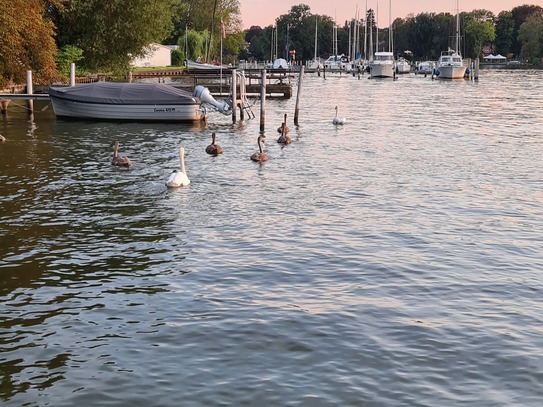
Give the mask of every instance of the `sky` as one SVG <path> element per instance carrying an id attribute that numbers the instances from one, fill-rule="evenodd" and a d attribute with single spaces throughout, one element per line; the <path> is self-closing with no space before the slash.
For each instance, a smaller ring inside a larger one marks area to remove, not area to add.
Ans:
<path id="1" fill-rule="evenodd" d="M 249 28 L 255 26 L 265 27 L 274 24 L 276 18 L 289 12 L 292 6 L 302 4 L 309 5 L 311 14 L 325 15 L 335 18 L 338 24 L 342 25 L 347 20 L 354 18 L 358 5 L 359 13 L 362 19 L 366 5 L 366 0 L 338 0 L 334 1 L 326 0 L 240 0 L 243 28 Z M 379 27 L 387 27 L 389 19 L 389 1 L 391 1 L 391 18 L 406 18 L 411 12 L 415 15 L 424 12 L 449 12 L 454 15 L 456 11 L 456 0 L 367 0 L 367 7 L 378 10 Z M 459 0 L 459 10 L 467 12 L 477 9 L 484 9 L 489 10 L 496 14 L 504 10 L 510 10 L 515 7 L 527 4 L 543 6 L 543 0 Z"/>

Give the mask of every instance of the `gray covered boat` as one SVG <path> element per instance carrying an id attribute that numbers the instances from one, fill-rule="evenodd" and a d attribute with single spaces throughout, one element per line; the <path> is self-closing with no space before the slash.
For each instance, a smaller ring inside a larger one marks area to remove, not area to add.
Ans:
<path id="1" fill-rule="evenodd" d="M 52 87 L 48 90 L 55 114 L 59 117 L 64 117 L 109 120 L 160 121 L 199 121 L 206 118 L 206 110 L 199 98 L 183 90 L 165 84 L 149 83 L 134 83 L 97 82 L 68 87 Z"/>

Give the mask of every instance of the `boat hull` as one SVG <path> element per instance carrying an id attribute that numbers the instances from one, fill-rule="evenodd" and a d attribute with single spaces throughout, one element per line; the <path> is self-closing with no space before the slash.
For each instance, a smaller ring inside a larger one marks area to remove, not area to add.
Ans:
<path id="1" fill-rule="evenodd" d="M 394 76 L 394 66 L 392 63 L 386 64 L 373 62 L 370 66 L 370 76 L 374 78 L 393 78 Z"/>
<path id="2" fill-rule="evenodd" d="M 183 90 L 168 85 L 151 83 L 133 83 L 98 82 L 68 87 L 50 87 L 49 92 L 50 99 L 56 116 L 61 117 L 106 120 L 159 121 L 178 122 L 182 121 L 191 122 L 203 120 L 206 116 L 206 109 L 202 105 L 202 100 Z"/>
<path id="3" fill-rule="evenodd" d="M 465 75 L 466 71 L 466 66 L 438 66 L 436 70 L 436 76 L 441 79 L 463 79 Z"/>
<path id="4" fill-rule="evenodd" d="M 54 112 L 57 117 L 107 120 L 153 121 L 166 122 L 192 122 L 204 120 L 206 116 L 205 109 L 198 104 L 190 105 L 116 105 L 88 103 L 67 100 L 51 96 L 50 98 Z"/>

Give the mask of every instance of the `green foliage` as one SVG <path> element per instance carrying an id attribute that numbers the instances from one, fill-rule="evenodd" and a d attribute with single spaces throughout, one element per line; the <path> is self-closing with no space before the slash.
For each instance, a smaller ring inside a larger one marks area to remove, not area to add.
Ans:
<path id="1" fill-rule="evenodd" d="M 181 51 L 180 49 L 176 49 L 171 51 L 171 60 L 172 66 L 182 66 L 184 65 L 185 57 L 184 51 Z"/>
<path id="2" fill-rule="evenodd" d="M 489 15 L 481 10 L 477 11 L 466 17 L 466 22 L 464 26 L 464 31 L 466 39 L 466 52 L 464 57 L 479 58 L 482 50 L 483 44 L 492 42 L 495 38 L 495 29 L 493 23 L 488 17 Z"/>
<path id="3" fill-rule="evenodd" d="M 44 2 L 40 0 L 11 0 L 7 2 L 3 2 L 0 7 L 0 89 L 10 84 L 18 84 L 25 83 L 26 71 L 32 70 L 34 83 L 44 84 L 55 78 L 57 74 L 54 60 L 57 50 L 54 40 L 54 26 L 48 19 L 44 18 Z"/>
<path id="4" fill-rule="evenodd" d="M 66 45 L 60 49 L 55 59 L 56 64 L 58 72 L 64 75 L 69 75 L 70 69 L 70 64 L 73 63 L 78 67 L 78 62 L 83 59 L 83 50 L 79 48 L 72 45 Z"/>
<path id="5" fill-rule="evenodd" d="M 161 42 L 171 31 L 174 0 L 131 0 L 129 6 L 125 0 L 80 0 L 71 2 L 69 9 L 59 12 L 56 18 L 58 30 L 61 34 L 59 38 L 59 46 L 71 44 L 82 49 L 84 58 L 82 62 L 84 67 L 95 72 L 105 72 L 122 73 L 129 69 L 130 63 L 134 57 L 143 57 L 145 53 L 145 47 L 154 42 Z"/>
<path id="6" fill-rule="evenodd" d="M 179 40 L 178 44 L 179 48 L 184 50 L 185 55 L 187 59 L 193 60 L 197 60 L 199 58 L 203 61 L 205 56 L 206 46 L 207 41 L 208 43 L 209 33 L 206 31 L 188 30 Z"/>
<path id="7" fill-rule="evenodd" d="M 511 50 L 513 44 L 514 22 L 512 17 L 512 13 L 508 11 L 502 11 L 498 16 L 496 21 L 495 26 L 496 37 L 494 43 L 496 52 L 506 56 Z"/>
<path id="8" fill-rule="evenodd" d="M 527 18 L 525 22 L 520 26 L 519 33 L 519 39 L 522 43 L 521 54 L 522 59 L 536 65 L 541 65 L 541 61 L 543 53 L 543 14 L 536 12 Z"/>

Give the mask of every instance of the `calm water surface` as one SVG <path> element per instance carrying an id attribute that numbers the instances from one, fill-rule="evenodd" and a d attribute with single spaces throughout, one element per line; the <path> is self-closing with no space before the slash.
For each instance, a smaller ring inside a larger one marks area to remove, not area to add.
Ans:
<path id="1" fill-rule="evenodd" d="M 2 405 L 15 406 L 540 406 L 543 399 L 543 178 L 543 71 L 482 71 L 479 82 L 447 82 L 406 75 L 393 82 L 346 76 L 304 77 L 299 128 L 292 124 L 295 99 L 266 101 L 266 151 L 271 159 L 260 165 L 248 159 L 257 149 L 258 119 L 232 124 L 231 118 L 212 113 L 207 126 L 59 121 L 44 102 L 36 103 L 33 118 L 14 100 L 0 123 L 0 131 L 8 140 L 0 145 L 0 363 Z M 187 188 L 168 190 L 164 184 L 170 172 L 179 166 L 178 147 L 185 146 L 187 173 L 192 182 Z M 134 163 L 128 172 L 110 166 L 112 140 Z M 284 113 L 288 113 L 293 143 L 283 147 L 274 142 Z M 225 154 L 212 158 L 204 152 L 213 130 Z M 331 123 L 336 104 L 349 123 L 337 128 Z M 253 109 L 259 118 L 259 101 Z"/>

